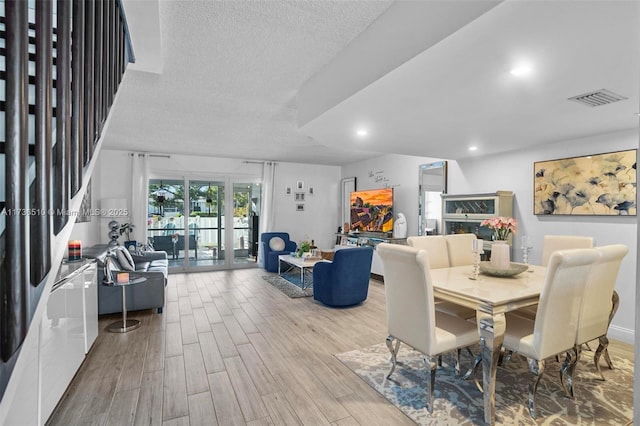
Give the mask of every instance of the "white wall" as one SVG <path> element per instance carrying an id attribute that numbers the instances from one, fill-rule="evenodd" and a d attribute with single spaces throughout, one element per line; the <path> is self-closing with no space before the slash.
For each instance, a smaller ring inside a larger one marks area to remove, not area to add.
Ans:
<path id="1" fill-rule="evenodd" d="M 104 219 L 96 215 L 90 217 L 90 222 L 75 223 L 71 235 L 71 239 L 82 241 L 82 247 L 89 247 L 99 243 L 107 241 L 107 235 L 106 222 L 104 225 L 104 229 L 100 228 Z M 100 209 L 100 201 L 102 197 L 100 192 L 101 190 L 100 178 L 95 177 L 101 175 L 101 164 L 98 162 L 94 168 L 93 177 L 91 181 L 91 210 Z M 105 151 L 101 151 L 103 154 Z"/>
<path id="2" fill-rule="evenodd" d="M 276 169 L 274 230 L 289 232 L 292 239 L 297 242 L 303 239 L 314 239 L 319 248 L 333 247 L 338 224 L 340 167 L 278 162 Z M 262 174 L 262 164 L 247 164 L 240 159 L 179 155 L 172 154 L 170 158 L 162 157 L 150 157 L 150 178 L 169 177 L 173 178 L 192 177 L 200 179 L 228 178 L 235 179 L 260 179 Z M 131 158 L 128 151 L 105 150 L 100 153 L 99 168 L 94 175 L 94 196 L 92 202 L 96 208 L 100 208 L 100 200 L 106 198 L 124 198 L 131 200 Z M 83 246 L 87 247 L 94 244 L 107 242 L 107 225 L 110 219 L 95 217 L 88 223 L 75 225 L 74 235 L 83 242 Z M 291 186 L 294 193 L 297 181 L 304 181 L 305 202 L 303 211 L 296 211 L 295 195 L 285 196 L 285 186 Z M 309 196 L 309 187 L 314 187 L 314 195 Z"/>
<path id="3" fill-rule="evenodd" d="M 441 159 L 402 155 L 389 154 L 360 162 L 347 165 L 342 168 L 342 178 L 357 177 L 357 190 L 377 189 L 384 187 L 394 187 L 394 214 L 404 213 L 407 223 L 407 236 L 413 236 L 418 235 L 419 175 L 419 165 L 441 161 Z"/>
<path id="4" fill-rule="evenodd" d="M 564 141 L 530 149 L 490 156 L 470 158 L 458 161 L 448 161 L 448 194 L 491 193 L 501 189 L 514 191 L 514 215 L 519 224 L 518 236 L 527 235 L 533 239 L 533 249 L 530 253 L 531 263 L 539 263 L 541 255 L 541 243 L 544 234 L 573 235 L 585 235 L 594 237 L 596 246 L 619 243 L 629 246 L 629 252 L 622 264 L 616 288 L 621 300 L 620 307 L 613 321 L 609 336 L 633 344 L 637 248 L 637 217 L 533 216 L 533 162 L 638 148 L 638 131 L 632 130 L 580 139 Z M 384 156 L 348 165 L 342 168 L 342 177 L 356 176 L 358 189 L 371 189 L 384 186 L 369 175 L 378 173 L 388 179 L 388 185 L 394 187 L 396 213 L 401 212 L 407 217 L 409 235 L 418 235 L 418 165 L 438 161 L 433 158 L 396 155 Z M 514 249 L 514 260 L 522 261 L 521 250 Z"/>
<path id="5" fill-rule="evenodd" d="M 316 245 L 320 248 L 332 248 L 335 244 L 335 234 L 339 225 L 340 197 L 340 167 L 290 163 L 278 163 L 275 181 L 275 213 L 274 230 L 289 232 L 290 238 L 298 243 L 303 240 L 314 240 Z M 291 186 L 293 192 L 305 192 L 305 203 L 299 203 L 295 201 L 295 195 L 285 195 L 285 188 Z M 304 182 L 304 191 L 298 191 L 295 186 L 299 180 Z M 296 204 L 304 204 L 304 211 L 296 211 Z M 309 187 L 314 187 L 314 195 L 309 195 Z"/>
<path id="6" fill-rule="evenodd" d="M 131 198 L 131 159 L 125 152 L 117 151 L 109 151 L 102 148 L 92 177 L 91 186 L 92 190 L 91 199 L 92 208 L 98 209 L 102 208 L 101 201 L 106 198 Z M 83 248 L 99 244 L 108 244 L 108 223 L 113 219 L 99 216 L 93 216 L 90 222 L 76 223 L 73 229 L 71 238 L 81 240 Z"/>
<path id="7" fill-rule="evenodd" d="M 519 225 L 518 235 L 527 235 L 533 238 L 533 249 L 530 253 L 531 263 L 540 263 L 542 238 L 545 234 L 593 236 L 596 245 L 620 243 L 629 246 L 629 252 L 622 264 L 616 288 L 621 300 L 619 310 L 614 318 L 609 336 L 633 344 L 637 250 L 637 217 L 603 216 L 534 216 L 533 211 L 533 162 L 638 148 L 638 131 L 632 130 L 545 145 L 527 150 L 522 150 L 486 157 L 467 159 L 449 163 L 449 192 L 458 194 L 492 192 L 499 190 L 510 190 L 514 192 L 514 215 Z M 522 260 L 522 253 L 517 248 L 514 252 L 516 260 Z"/>

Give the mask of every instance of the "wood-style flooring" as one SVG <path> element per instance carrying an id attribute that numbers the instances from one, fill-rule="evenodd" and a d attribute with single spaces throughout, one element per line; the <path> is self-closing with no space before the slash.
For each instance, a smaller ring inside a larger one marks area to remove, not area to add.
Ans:
<path id="1" fill-rule="evenodd" d="M 109 333 L 105 328 L 120 315 L 100 317 L 100 333 L 85 361 L 47 424 L 52 425 L 292 425 L 393 425 L 414 424 L 411 420 L 339 362 L 333 355 L 383 342 L 386 336 L 384 285 L 372 279 L 368 299 L 363 305 L 345 309 L 328 308 L 308 298 L 290 299 L 261 278 L 266 272 L 260 269 L 170 275 L 164 314 L 158 314 L 151 310 L 134 312 L 129 316 L 143 321 L 141 327 L 126 334 Z M 612 341 L 611 354 L 632 358 L 633 346 Z"/>

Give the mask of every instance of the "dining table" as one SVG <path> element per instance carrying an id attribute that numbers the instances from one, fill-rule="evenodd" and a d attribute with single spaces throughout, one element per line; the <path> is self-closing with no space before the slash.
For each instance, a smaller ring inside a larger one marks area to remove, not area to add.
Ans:
<path id="1" fill-rule="evenodd" d="M 546 266 L 528 265 L 528 270 L 512 276 L 498 276 L 481 273 L 475 277 L 472 265 L 437 269 L 430 270 L 433 286 L 434 297 L 476 310 L 476 315 L 482 359 L 484 417 L 486 424 L 495 425 L 495 394 L 497 366 L 506 327 L 505 313 L 538 303 L 546 274 Z"/>

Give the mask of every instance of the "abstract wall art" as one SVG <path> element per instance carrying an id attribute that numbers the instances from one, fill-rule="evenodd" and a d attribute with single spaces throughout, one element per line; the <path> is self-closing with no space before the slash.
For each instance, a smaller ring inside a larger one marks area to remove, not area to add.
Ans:
<path id="1" fill-rule="evenodd" d="M 636 149 L 630 150 L 538 162 L 534 162 L 534 215 L 590 215 L 635 216 L 637 211 L 636 188 L 637 184 L 636 169 Z"/>

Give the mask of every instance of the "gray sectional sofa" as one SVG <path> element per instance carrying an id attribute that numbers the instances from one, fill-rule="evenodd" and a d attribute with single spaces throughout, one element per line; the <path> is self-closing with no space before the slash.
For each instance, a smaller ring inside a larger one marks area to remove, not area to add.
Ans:
<path id="1" fill-rule="evenodd" d="M 127 311 L 131 311 L 147 309 L 156 309 L 158 313 L 162 313 L 165 302 L 165 291 L 168 275 L 168 266 L 167 253 L 163 251 L 145 252 L 141 255 L 131 255 L 134 265 L 134 271 L 127 270 L 122 264 L 122 255 L 118 256 L 116 252 L 110 253 L 110 270 L 115 282 L 117 272 L 129 272 L 130 278 L 143 277 L 148 278 L 145 282 L 127 286 L 125 290 L 126 294 Z M 100 249 L 92 248 L 93 253 L 89 254 L 85 251 L 84 255 L 88 257 L 95 257 L 98 262 L 98 311 L 99 315 L 122 312 L 122 288 L 118 286 L 103 285 L 105 264 L 108 248 L 104 246 Z"/>

